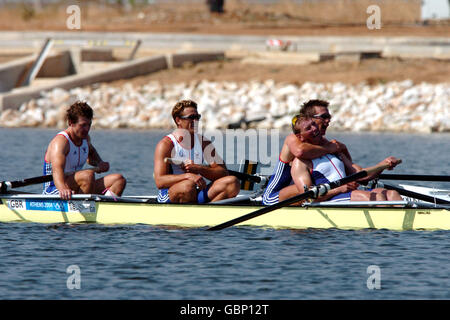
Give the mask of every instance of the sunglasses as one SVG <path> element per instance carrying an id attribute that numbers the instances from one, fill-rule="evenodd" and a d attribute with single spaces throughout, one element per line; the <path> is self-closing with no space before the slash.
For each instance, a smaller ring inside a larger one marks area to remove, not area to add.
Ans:
<path id="1" fill-rule="evenodd" d="M 201 119 L 201 115 L 199 114 L 191 114 L 193 115 L 185 116 L 180 116 L 180 119 L 187 120 L 197 120 L 197 121 Z"/>
<path id="2" fill-rule="evenodd" d="M 313 115 L 312 117 L 317 119 L 328 120 L 329 120 L 333 117 L 330 114 L 326 113 L 319 115 Z"/>

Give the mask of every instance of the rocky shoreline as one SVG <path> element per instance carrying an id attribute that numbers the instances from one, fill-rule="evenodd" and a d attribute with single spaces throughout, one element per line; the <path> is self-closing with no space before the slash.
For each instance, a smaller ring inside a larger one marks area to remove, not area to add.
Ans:
<path id="1" fill-rule="evenodd" d="M 199 111 L 202 115 L 203 128 L 208 129 L 244 128 L 289 129 L 292 116 L 298 112 L 300 104 L 310 99 L 328 99 L 333 117 L 333 130 L 344 131 L 413 132 L 429 133 L 434 132 L 450 132 L 450 83 L 431 84 L 427 83 L 414 84 L 411 80 L 373 85 L 364 84 L 352 85 L 341 83 L 317 83 L 307 82 L 301 85 L 276 83 L 270 80 L 262 82 L 253 81 L 244 83 L 199 81 L 167 85 L 151 82 L 136 87 L 129 83 L 119 87 L 103 83 L 93 86 L 63 90 L 58 88 L 41 94 L 41 98 L 31 100 L 21 106 L 19 110 L 6 109 L 0 114 L 0 127 L 65 127 L 64 116 L 65 109 L 74 101 L 78 99 L 87 101 L 94 109 L 95 115 L 93 126 L 97 128 L 164 129 L 174 128 L 170 110 L 176 102 L 183 99 L 194 99 L 199 105 Z"/>

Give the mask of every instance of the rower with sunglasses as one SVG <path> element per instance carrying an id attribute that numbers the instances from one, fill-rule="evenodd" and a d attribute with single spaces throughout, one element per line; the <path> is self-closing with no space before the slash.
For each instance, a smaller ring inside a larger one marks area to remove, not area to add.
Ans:
<path id="1" fill-rule="evenodd" d="M 319 128 L 321 135 L 324 136 L 326 135 L 326 131 L 331 121 L 332 116 L 331 115 L 328 108 L 329 102 L 322 100 L 314 99 L 306 102 L 301 106 L 300 110 L 299 115 L 307 117 L 312 118 Z M 333 139 L 329 141 L 325 139 L 324 141 L 327 142 L 322 146 L 315 146 L 312 144 L 299 142 L 307 152 L 303 152 L 306 156 L 296 158 L 311 159 L 316 158 L 324 155 L 328 153 L 339 153 L 343 152 L 351 161 L 351 157 L 345 145 Z"/>
<path id="2" fill-rule="evenodd" d="M 280 152 L 278 161 L 273 174 L 270 178 L 263 196 L 263 204 L 268 205 L 272 205 L 279 202 L 294 196 L 298 194 L 298 190 L 293 181 L 291 174 L 291 164 L 294 159 L 298 159 L 311 160 L 329 154 L 345 153 L 350 160 L 351 158 L 345 145 L 335 140 L 328 141 L 323 137 L 321 144 L 313 144 L 300 139 L 297 133 L 298 129 L 295 127 L 298 117 L 305 117 L 313 119 L 320 131 L 320 135 L 324 136 L 329 125 L 331 118 L 328 108 L 329 102 L 321 100 L 309 100 L 302 105 L 300 109 L 300 114 L 295 116 L 292 120 L 292 125 L 293 133 L 286 137 Z"/>
<path id="3" fill-rule="evenodd" d="M 311 100 L 302 105 L 298 118 L 312 119 L 308 128 L 307 121 L 295 125 L 298 120 L 294 116 L 293 123 L 294 132 L 302 144 L 310 145 L 325 146 L 331 144 L 337 144 L 338 148 L 336 151 L 318 155 L 312 158 L 306 157 L 298 157 L 293 160 L 291 164 L 291 176 L 297 188 L 297 192 L 304 192 L 304 186 L 310 187 L 310 186 L 337 180 L 349 174 L 362 170 L 363 168 L 353 162 L 348 150 L 344 145 L 334 140 L 328 141 L 325 137 L 326 131 L 330 123 L 331 117 L 328 108 L 328 102 L 320 100 Z M 395 191 L 379 188 L 371 190 L 356 190 L 360 185 L 356 182 L 352 182 L 335 189 L 315 201 L 344 201 L 349 200 L 353 201 L 386 200 L 401 200 L 400 195 Z M 399 159 L 393 157 L 389 157 L 382 161 L 390 165 L 389 170 L 391 170 L 400 163 Z M 372 179 L 380 173 L 380 172 L 358 181 L 360 182 Z M 315 125 L 320 134 L 314 133 Z M 312 129 L 312 134 L 307 129 Z"/>
<path id="4" fill-rule="evenodd" d="M 299 194 L 312 187 L 333 182 L 362 170 L 360 166 L 351 162 L 343 152 L 338 154 L 329 154 L 310 160 L 295 158 L 291 164 L 291 175 Z M 358 190 L 359 185 L 356 180 L 333 189 L 323 195 L 317 195 L 316 201 L 331 201 L 335 202 L 340 201 L 390 201 L 403 200 L 397 191 L 380 188 L 365 190 Z M 304 116 L 300 116 L 295 120 L 294 127 L 298 138 L 302 141 L 319 145 L 325 143 L 323 135 L 321 135 L 319 127 L 313 118 L 309 118 Z M 400 159 L 391 156 L 378 163 L 377 167 L 384 165 L 388 165 L 388 170 L 392 170 L 395 166 L 401 163 Z M 366 179 L 372 179 L 379 175 L 383 170 L 367 175 Z M 368 168 L 363 170 L 370 170 Z"/>
<path id="5" fill-rule="evenodd" d="M 240 185 L 236 177 L 228 175 L 226 167 L 211 142 L 198 133 L 198 124 L 201 116 L 197 111 L 197 104 L 191 100 L 181 100 L 172 108 L 172 117 L 177 127 L 172 133 L 164 137 L 157 145 L 154 156 L 154 179 L 159 192 L 157 199 L 159 203 L 203 203 L 216 201 L 234 197 L 239 193 Z"/>

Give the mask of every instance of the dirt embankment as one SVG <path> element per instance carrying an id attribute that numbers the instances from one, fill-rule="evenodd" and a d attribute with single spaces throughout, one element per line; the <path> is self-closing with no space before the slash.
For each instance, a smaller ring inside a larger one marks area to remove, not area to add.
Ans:
<path id="1" fill-rule="evenodd" d="M 169 32 L 227 34 L 287 35 L 390 36 L 412 36 L 447 37 L 450 33 L 450 21 L 432 22 L 425 25 L 420 20 L 420 1 L 396 0 L 377 2 L 381 10 L 382 26 L 380 30 L 369 30 L 366 25 L 368 7 L 373 4 L 372 0 L 326 0 L 314 2 L 306 1 L 300 5 L 293 1 L 281 0 L 274 4 L 258 4 L 235 0 L 225 0 L 225 14 L 211 14 L 203 1 L 186 0 L 180 4 L 163 2 L 151 5 L 132 7 L 126 11 L 122 6 L 101 4 L 91 1 L 80 2 L 81 16 L 81 31 L 106 31 Z M 414 83 L 425 82 L 436 83 L 449 81 L 450 73 L 450 64 L 449 60 L 390 58 L 392 59 L 369 59 L 354 63 L 347 63 L 332 61 L 299 66 L 289 65 L 244 64 L 235 59 L 191 65 L 186 65 L 182 68 L 167 70 L 141 77 L 110 83 L 114 86 L 129 82 L 139 84 L 154 80 L 164 83 L 172 83 L 204 80 L 215 81 L 243 81 L 272 79 L 278 82 L 286 82 L 300 85 L 305 82 L 342 82 L 353 84 L 363 82 L 374 84 L 411 79 Z M 3 5 L 0 11 L 0 30 L 56 30 L 67 31 L 66 22 L 68 15 L 65 4 L 46 5 L 39 10 L 28 4 L 16 6 Z"/>
<path id="2" fill-rule="evenodd" d="M 284 65 L 275 66 L 244 64 L 238 60 L 230 59 L 225 61 L 203 63 L 195 65 L 188 64 L 181 68 L 166 70 L 131 79 L 119 80 L 108 84 L 112 86 L 120 86 L 126 83 L 131 83 L 138 86 L 151 81 L 157 81 L 163 84 L 169 84 L 206 80 L 218 82 L 227 81 L 246 82 L 254 80 L 263 81 L 271 79 L 278 83 L 289 83 L 300 85 L 307 81 L 320 83 L 339 82 L 354 84 L 365 82 L 370 85 L 395 81 L 411 80 L 415 83 L 425 82 L 434 83 L 448 82 L 450 73 L 450 62 L 427 59 L 402 60 L 398 59 L 374 59 L 364 60 L 358 63 L 347 63 L 331 61 L 300 66 Z"/>
<path id="3" fill-rule="evenodd" d="M 128 9 L 118 5 L 107 5 L 105 1 L 84 1 L 79 3 L 80 12 L 81 31 L 99 31 L 170 32 L 220 34 L 293 35 L 333 35 L 398 36 L 440 36 L 447 37 L 450 33 L 450 21 L 429 22 L 425 25 L 420 19 L 421 5 L 419 0 L 403 0 L 375 1 L 380 10 L 381 30 L 368 30 L 366 22 L 373 12 L 367 13 L 369 7 L 375 3 L 371 0 L 323 0 L 314 2 L 308 1 L 299 3 L 294 1 L 283 0 L 270 4 L 261 4 L 237 0 L 226 0 L 223 14 L 210 13 L 204 1 L 184 0 L 186 1 L 168 2 L 158 1 L 154 4 L 130 6 Z M 69 4 L 60 3 L 36 7 L 29 3 L 18 5 L 0 5 L 0 30 L 67 30 L 66 22 L 70 15 L 66 11 Z"/>

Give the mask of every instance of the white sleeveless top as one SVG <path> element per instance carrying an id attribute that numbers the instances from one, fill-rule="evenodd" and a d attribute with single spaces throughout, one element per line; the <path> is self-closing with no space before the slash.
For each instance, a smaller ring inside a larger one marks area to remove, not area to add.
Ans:
<path id="1" fill-rule="evenodd" d="M 336 156 L 332 154 L 327 154 L 323 156 L 312 160 L 313 167 L 311 171 L 311 176 L 315 185 L 332 182 L 346 177 L 346 174 L 344 162 Z"/>
<path id="2" fill-rule="evenodd" d="M 86 162 L 89 154 L 89 148 L 88 144 L 87 139 L 83 139 L 81 146 L 76 146 L 65 131 L 61 131 L 56 135 L 62 135 L 68 140 L 70 148 L 68 153 L 66 157 L 64 172 L 71 172 L 81 170 Z M 49 171 L 48 174 L 52 174 L 50 165 L 47 169 Z"/>
<path id="3" fill-rule="evenodd" d="M 171 158 L 182 161 L 188 160 L 192 160 L 196 164 L 203 164 L 203 154 L 202 145 L 197 134 L 194 134 L 194 147 L 191 149 L 186 149 L 182 147 L 176 138 L 173 134 L 166 135 L 171 139 L 174 146 L 172 150 Z M 178 165 L 171 164 L 173 174 L 182 174 L 184 173 Z"/>

